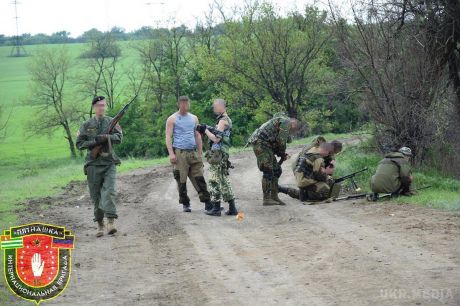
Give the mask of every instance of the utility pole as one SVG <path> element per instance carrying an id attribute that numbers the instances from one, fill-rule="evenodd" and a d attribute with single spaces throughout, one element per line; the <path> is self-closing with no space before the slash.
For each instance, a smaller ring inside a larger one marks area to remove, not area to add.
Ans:
<path id="1" fill-rule="evenodd" d="M 13 4 L 15 9 L 15 18 L 14 16 L 16 26 L 16 30 L 15 43 L 11 50 L 10 55 L 10 57 L 23 57 L 28 56 L 28 55 L 22 43 L 21 39 L 19 35 L 19 23 L 18 19 L 19 19 L 17 7 L 18 3 L 19 4 L 17 0 L 15 0 L 10 4 Z"/>

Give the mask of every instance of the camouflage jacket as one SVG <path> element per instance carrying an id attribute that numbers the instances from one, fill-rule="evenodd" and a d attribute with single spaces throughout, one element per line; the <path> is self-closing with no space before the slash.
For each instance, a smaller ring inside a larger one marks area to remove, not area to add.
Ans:
<path id="1" fill-rule="evenodd" d="M 254 132 L 250 137 L 248 143 L 253 144 L 257 141 L 261 141 L 271 146 L 275 154 L 279 156 L 284 156 L 286 149 L 286 144 L 291 141 L 289 137 L 290 123 L 290 119 L 285 116 L 275 116 L 275 117 L 266 122 L 257 129 Z"/>
<path id="2" fill-rule="evenodd" d="M 112 119 L 111 117 L 105 116 L 99 120 L 95 116 L 86 121 L 79 129 L 77 135 L 76 145 L 79 150 L 87 149 L 86 162 L 85 166 L 92 165 L 105 165 L 114 163 L 117 164 L 121 164 L 120 160 L 113 150 L 111 150 L 108 142 L 103 144 L 101 154 L 95 159 L 91 159 L 90 152 L 96 145 L 95 137 L 100 134 L 104 134 L 108 127 Z M 117 124 L 110 135 L 110 141 L 112 145 L 121 143 L 123 137 L 121 127 Z"/>
<path id="3" fill-rule="evenodd" d="M 325 163 L 324 158 L 313 148 L 299 157 L 295 173 L 302 173 L 303 179 L 310 179 L 312 184 L 319 181 L 324 182 L 328 181 L 328 175 L 322 172 L 320 168 L 325 168 Z"/>

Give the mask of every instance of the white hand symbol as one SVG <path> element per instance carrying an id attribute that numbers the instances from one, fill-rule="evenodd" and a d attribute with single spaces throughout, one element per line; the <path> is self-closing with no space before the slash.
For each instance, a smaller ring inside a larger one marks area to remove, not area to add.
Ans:
<path id="1" fill-rule="evenodd" d="M 34 277 L 40 277 L 43 271 L 45 261 L 42 262 L 39 253 L 35 253 L 32 258 L 31 264 Z"/>

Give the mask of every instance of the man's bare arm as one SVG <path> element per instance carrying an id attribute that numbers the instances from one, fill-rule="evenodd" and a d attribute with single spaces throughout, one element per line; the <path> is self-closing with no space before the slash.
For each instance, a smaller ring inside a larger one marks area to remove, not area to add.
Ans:
<path id="1" fill-rule="evenodd" d="M 213 134 L 207 129 L 206 128 L 205 132 L 208 138 L 215 143 L 219 143 L 220 142 L 222 138 Z M 225 120 L 220 120 L 216 129 L 222 132 L 224 131 L 228 124 L 229 123 Z"/>
<path id="2" fill-rule="evenodd" d="M 197 147 L 197 151 L 200 156 L 202 155 L 202 139 L 201 134 L 197 131 L 195 129 L 195 139 Z M 197 126 L 199 123 L 198 118 L 199 117 L 195 116 L 195 121 Z"/>
<path id="3" fill-rule="evenodd" d="M 174 154 L 172 143 L 172 138 L 174 126 L 175 122 L 174 117 L 169 117 L 166 122 L 166 144 L 171 163 L 175 163 L 176 161 L 175 152 Z"/>

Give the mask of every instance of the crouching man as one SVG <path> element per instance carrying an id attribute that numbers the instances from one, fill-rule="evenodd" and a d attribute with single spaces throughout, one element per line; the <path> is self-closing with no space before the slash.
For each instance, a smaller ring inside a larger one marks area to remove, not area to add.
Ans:
<path id="1" fill-rule="evenodd" d="M 412 156 L 412 152 L 410 148 L 406 147 L 402 147 L 398 152 L 393 152 L 389 153 L 380 161 L 375 173 L 371 179 L 370 186 L 373 193 L 373 198 L 378 197 L 378 193 L 391 193 L 395 195 L 413 195 L 415 192 L 411 190 L 411 186 L 413 180 L 409 161 Z"/>

